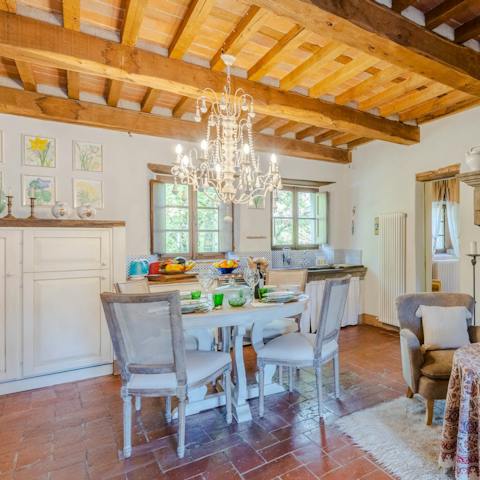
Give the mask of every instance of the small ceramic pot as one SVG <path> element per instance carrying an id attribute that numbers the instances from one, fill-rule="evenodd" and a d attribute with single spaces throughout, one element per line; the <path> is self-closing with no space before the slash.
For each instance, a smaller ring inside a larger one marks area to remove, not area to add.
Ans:
<path id="1" fill-rule="evenodd" d="M 92 219 L 94 218 L 96 214 L 96 210 L 90 205 L 92 204 L 83 204 L 77 208 L 77 215 L 82 219 Z"/>
<path id="2" fill-rule="evenodd" d="M 51 210 L 54 217 L 59 219 L 62 218 L 67 218 L 71 215 L 71 210 L 69 206 L 66 202 L 58 201 L 57 200 Z"/>
<path id="3" fill-rule="evenodd" d="M 480 147 L 476 146 L 478 147 L 473 147 L 467 151 L 465 158 L 465 162 L 467 166 L 470 171 L 476 171 L 480 170 Z"/>

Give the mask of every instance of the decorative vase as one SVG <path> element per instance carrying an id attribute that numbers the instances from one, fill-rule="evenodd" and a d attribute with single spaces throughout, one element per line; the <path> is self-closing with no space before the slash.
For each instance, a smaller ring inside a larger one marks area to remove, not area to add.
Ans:
<path id="1" fill-rule="evenodd" d="M 58 219 L 64 218 L 68 218 L 71 214 L 71 210 L 68 204 L 68 203 L 61 201 L 56 201 L 54 205 L 51 210 L 54 217 Z"/>
<path id="2" fill-rule="evenodd" d="M 470 171 L 476 171 L 480 170 L 480 148 L 478 145 L 477 147 L 473 147 L 468 150 L 465 156 L 465 162 L 467 166 Z"/>
<path id="3" fill-rule="evenodd" d="M 83 204 L 77 208 L 77 212 L 78 216 L 82 219 L 92 219 L 94 218 L 96 214 L 96 210 L 90 205 L 92 204 L 86 203 L 88 204 Z"/>

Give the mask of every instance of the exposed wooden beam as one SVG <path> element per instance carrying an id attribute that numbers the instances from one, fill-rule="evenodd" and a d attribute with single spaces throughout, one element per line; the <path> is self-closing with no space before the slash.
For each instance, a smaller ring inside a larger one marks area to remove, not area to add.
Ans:
<path id="1" fill-rule="evenodd" d="M 318 47 L 310 57 L 281 79 L 280 84 L 280 88 L 283 90 L 288 90 L 298 85 L 302 79 L 309 75 L 314 71 L 317 71 L 327 64 L 333 61 L 347 49 L 346 45 L 336 42 L 331 42 L 323 47 Z"/>
<path id="2" fill-rule="evenodd" d="M 169 47 L 169 56 L 173 58 L 182 58 L 189 48 L 195 37 L 198 33 L 202 25 L 208 16 L 216 0 L 191 0 L 188 8 L 181 22 Z"/>
<path id="3" fill-rule="evenodd" d="M 64 27 L 73 30 L 80 30 L 80 0 L 63 0 L 62 4 L 63 12 L 63 23 Z"/>
<path id="4" fill-rule="evenodd" d="M 364 54 L 360 54 L 359 56 L 347 64 L 332 73 L 318 82 L 309 89 L 309 95 L 315 97 L 329 92 L 333 87 L 341 85 L 346 81 L 356 76 L 367 68 L 379 62 L 377 58 Z"/>
<path id="5" fill-rule="evenodd" d="M 360 8 L 357 0 L 281 0 L 254 0 L 254 3 L 290 20 L 314 32 L 321 31 L 322 36 L 345 44 L 405 69 L 473 95 L 480 96 L 480 53 L 452 42 L 426 29 L 373 0 L 362 0 Z"/>
<path id="6" fill-rule="evenodd" d="M 479 16 L 466 23 L 455 29 L 455 41 L 458 43 L 463 43 L 473 38 L 480 36 L 480 16 Z"/>
<path id="7" fill-rule="evenodd" d="M 161 137 L 173 138 L 188 141 L 196 142 L 205 135 L 204 126 L 197 123 L 140 112 L 80 101 L 56 97 L 4 87 L 0 87 L 0 112 L 4 113 L 110 129 Z M 259 134 L 255 136 L 257 150 L 295 156 L 303 158 L 329 161 L 339 163 L 350 163 L 350 154 L 345 150 L 300 141 L 293 139 L 281 138 Z"/>
<path id="8" fill-rule="evenodd" d="M 348 149 L 352 149 L 370 142 L 374 140 L 370 139 L 364 138 L 359 138 L 357 139 L 352 141 L 347 144 Z"/>
<path id="9" fill-rule="evenodd" d="M 256 132 L 260 132 L 268 128 L 273 127 L 271 126 L 278 122 L 278 118 L 266 116 L 265 117 L 258 121 L 253 125 L 253 130 Z"/>
<path id="10" fill-rule="evenodd" d="M 350 88 L 335 98 L 335 103 L 344 105 L 362 95 L 363 95 L 382 84 L 387 83 L 399 77 L 403 70 L 396 66 L 390 66 L 373 75 L 369 78 Z"/>
<path id="11" fill-rule="evenodd" d="M 281 57 L 299 48 L 301 44 L 303 44 L 307 38 L 311 34 L 302 27 L 295 25 L 279 40 L 275 46 L 271 49 L 258 61 L 248 70 L 248 78 L 251 80 L 259 80 L 268 74 L 269 70 L 278 62 Z"/>
<path id="12" fill-rule="evenodd" d="M 24 89 L 28 91 L 35 92 L 37 87 L 36 88 L 36 83 L 34 75 L 31 64 L 26 62 L 16 60 L 16 65 L 20 78 L 23 84 Z"/>
<path id="13" fill-rule="evenodd" d="M 224 72 L 214 72 L 206 68 L 169 58 L 133 47 L 129 47 L 83 33 L 69 30 L 26 17 L 0 12 L 0 55 L 18 60 L 95 75 L 148 87 L 197 99 L 208 86 L 218 93 L 223 90 L 226 78 Z M 416 127 L 385 119 L 346 107 L 288 92 L 237 77 L 232 77 L 232 89 L 241 87 L 255 98 L 255 108 L 258 113 L 325 128 L 341 130 L 369 138 L 376 138 L 406 144 L 416 143 L 419 139 L 419 131 Z"/>
<path id="14" fill-rule="evenodd" d="M 421 117 L 417 119 L 418 124 L 422 124 L 461 112 L 463 111 L 480 105 L 480 100 L 476 97 L 470 97 L 470 98 L 461 102 L 457 103 L 453 105 L 445 105 L 438 109 L 436 109 Z"/>
<path id="15" fill-rule="evenodd" d="M 285 124 L 275 129 L 274 135 L 278 136 L 282 136 L 288 133 L 295 132 L 305 128 L 305 125 L 303 125 L 293 121 L 290 121 Z"/>
<path id="16" fill-rule="evenodd" d="M 128 4 L 124 21 L 121 41 L 124 45 L 133 46 L 136 44 L 141 26 L 144 17 L 145 9 L 148 0 L 128 0 Z"/>
<path id="17" fill-rule="evenodd" d="M 425 21 L 427 28 L 433 29 L 449 20 L 453 16 L 461 10 L 461 9 L 468 8 L 468 4 L 472 4 L 478 0 L 445 0 L 434 8 L 428 11 L 425 15 Z"/>
<path id="18" fill-rule="evenodd" d="M 108 105 L 113 107 L 117 106 L 118 102 L 120 98 L 122 87 L 123 86 L 121 81 L 115 80 L 110 80 L 109 83 L 107 97 L 107 103 Z"/>
<path id="19" fill-rule="evenodd" d="M 80 77 L 78 73 L 79 72 L 75 72 L 67 70 L 67 91 L 68 97 L 74 99 L 79 100 L 80 96 Z"/>
<path id="20" fill-rule="evenodd" d="M 302 140 L 305 138 L 312 136 L 314 137 L 318 135 L 323 132 L 323 129 L 318 127 L 312 126 L 313 127 L 308 127 L 296 133 L 295 138 L 298 140 Z"/>
<path id="21" fill-rule="evenodd" d="M 192 105 L 192 99 L 188 97 L 182 97 L 175 106 L 172 111 L 172 116 L 176 118 L 181 118 L 184 113 L 188 112 Z"/>
<path id="22" fill-rule="evenodd" d="M 346 145 L 358 139 L 359 137 L 353 134 L 345 133 L 347 134 L 339 135 L 332 139 L 332 146 L 336 147 L 337 146 L 342 145 Z"/>
<path id="23" fill-rule="evenodd" d="M 335 130 L 331 130 L 318 135 L 314 138 L 315 143 L 321 143 L 325 141 L 330 140 L 335 137 L 341 135 L 343 135 L 343 132 L 340 132 Z"/>
<path id="24" fill-rule="evenodd" d="M 221 48 L 215 54 L 210 63 L 211 68 L 215 70 L 222 70 L 226 67 L 220 57 L 224 53 L 236 56 L 256 32 L 263 26 L 270 15 L 268 11 L 252 5 L 241 19 L 234 29 L 227 38 Z"/>
<path id="25" fill-rule="evenodd" d="M 392 3 L 392 9 L 396 12 L 400 13 L 401 12 L 408 7 L 415 3 L 415 0 L 393 0 Z"/>
<path id="26" fill-rule="evenodd" d="M 146 93 L 143 99 L 141 104 L 141 108 L 142 112 L 149 113 L 150 113 L 155 105 L 156 101 L 158 97 L 159 93 L 156 89 L 148 88 Z"/>
<path id="27" fill-rule="evenodd" d="M 0 10 L 7 11 L 5 12 L 15 13 L 16 11 L 16 0 L 0 0 Z"/>

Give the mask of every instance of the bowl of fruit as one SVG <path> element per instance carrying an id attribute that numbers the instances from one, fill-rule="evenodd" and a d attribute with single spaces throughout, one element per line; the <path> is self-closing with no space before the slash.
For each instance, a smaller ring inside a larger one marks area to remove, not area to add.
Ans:
<path id="1" fill-rule="evenodd" d="M 195 266 L 195 262 L 191 261 L 187 261 L 184 257 L 177 257 L 175 258 L 166 260 L 161 264 L 159 269 L 159 273 L 168 274 L 178 274 L 185 273 L 191 270 Z"/>
<path id="2" fill-rule="evenodd" d="M 237 267 L 238 269 L 239 263 L 235 260 L 222 260 L 224 261 L 214 263 L 213 266 L 222 274 L 229 274 L 233 272 Z"/>

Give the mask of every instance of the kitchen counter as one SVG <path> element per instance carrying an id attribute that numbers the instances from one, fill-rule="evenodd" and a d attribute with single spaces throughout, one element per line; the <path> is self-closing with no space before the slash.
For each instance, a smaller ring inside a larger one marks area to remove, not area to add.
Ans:
<path id="1" fill-rule="evenodd" d="M 365 277 L 367 269 L 364 265 L 349 265 L 347 266 L 334 266 L 326 268 L 312 267 L 307 268 L 308 273 L 307 278 L 307 282 L 311 281 L 322 280 L 330 278 L 336 278 L 341 277 L 346 275 L 350 275 L 362 279 Z M 301 267 L 287 267 L 285 268 L 296 269 Z M 286 267 L 277 267 L 273 269 L 283 269 Z"/>

